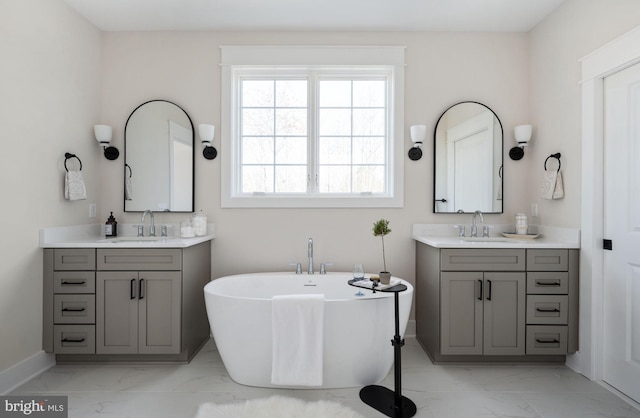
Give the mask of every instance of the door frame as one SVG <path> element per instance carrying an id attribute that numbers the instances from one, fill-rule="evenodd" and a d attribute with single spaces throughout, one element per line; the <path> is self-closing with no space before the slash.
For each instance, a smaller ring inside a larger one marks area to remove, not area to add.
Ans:
<path id="1" fill-rule="evenodd" d="M 603 325 L 604 251 L 602 247 L 604 224 L 604 158 L 604 79 L 609 76 L 640 62 L 640 27 L 637 27 L 581 59 L 582 73 L 582 172 L 580 284 L 579 351 L 574 355 L 567 357 L 567 365 L 592 380 L 602 381 L 604 364 Z"/>

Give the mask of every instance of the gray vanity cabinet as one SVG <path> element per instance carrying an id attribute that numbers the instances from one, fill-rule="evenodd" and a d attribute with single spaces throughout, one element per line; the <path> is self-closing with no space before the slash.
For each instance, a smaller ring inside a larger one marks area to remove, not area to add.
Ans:
<path id="1" fill-rule="evenodd" d="M 44 319 L 43 330 L 43 343 L 45 351 L 68 354 L 83 354 L 95 352 L 95 249 L 51 249 L 45 251 L 44 261 L 45 269 L 43 288 L 45 296 L 43 300 Z"/>
<path id="2" fill-rule="evenodd" d="M 97 301 L 96 346 L 96 354 L 178 354 L 180 350 L 180 316 L 182 253 L 181 249 L 97 249 L 96 297 Z"/>
<path id="3" fill-rule="evenodd" d="M 208 241 L 185 248 L 48 248 L 44 250 L 44 277 L 43 346 L 45 351 L 55 353 L 57 361 L 66 362 L 138 361 L 153 362 L 188 362 L 208 339 L 210 332 L 202 288 L 211 280 L 211 245 Z"/>
<path id="4" fill-rule="evenodd" d="M 502 249 L 478 248 L 438 248 L 417 242 L 416 251 L 416 284 L 415 288 L 417 340 L 434 361 L 564 361 L 564 356 L 577 350 L 577 289 L 578 275 L 577 250 L 508 248 Z"/>
<path id="5" fill-rule="evenodd" d="M 525 273 L 495 272 L 442 272 L 440 282 L 441 290 L 440 297 L 442 314 L 440 320 L 441 333 L 440 344 L 440 353 L 444 355 L 524 355 L 525 349 Z"/>
<path id="6" fill-rule="evenodd" d="M 124 272 L 99 271 L 96 278 L 97 314 L 96 354 L 180 354 L 180 319 L 181 279 L 179 271 L 132 271 Z"/>

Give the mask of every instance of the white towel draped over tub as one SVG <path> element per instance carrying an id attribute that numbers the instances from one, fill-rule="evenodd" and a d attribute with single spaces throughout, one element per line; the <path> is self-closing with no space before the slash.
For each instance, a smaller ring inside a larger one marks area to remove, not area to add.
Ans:
<path id="1" fill-rule="evenodd" d="M 280 295 L 272 297 L 272 375 L 271 380 L 273 384 L 293 386 L 321 386 L 323 382 L 323 348 L 324 326 L 324 294 L 301 294 L 299 295 Z"/>

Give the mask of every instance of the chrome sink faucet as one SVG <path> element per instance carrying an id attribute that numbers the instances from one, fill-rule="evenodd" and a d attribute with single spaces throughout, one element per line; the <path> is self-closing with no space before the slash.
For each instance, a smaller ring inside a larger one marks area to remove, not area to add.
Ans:
<path id="1" fill-rule="evenodd" d="M 152 211 L 150 210 L 145 210 L 142 215 L 141 222 L 142 224 L 139 226 L 138 231 L 138 236 L 142 236 L 144 235 L 143 231 L 144 229 L 145 217 L 148 212 L 150 215 L 150 219 L 149 236 L 156 237 L 155 230 L 154 215 Z"/>
<path id="2" fill-rule="evenodd" d="M 484 227 L 484 221 L 482 212 L 480 210 L 476 210 L 473 214 L 472 217 L 472 221 L 471 228 L 470 237 L 477 237 L 477 231 L 476 216 L 478 215 L 480 216 L 480 220 L 483 226 L 483 236 L 485 236 L 484 233 L 489 231 Z"/>
<path id="3" fill-rule="evenodd" d="M 314 274 L 313 265 L 313 239 L 309 237 L 308 244 L 308 274 Z"/>

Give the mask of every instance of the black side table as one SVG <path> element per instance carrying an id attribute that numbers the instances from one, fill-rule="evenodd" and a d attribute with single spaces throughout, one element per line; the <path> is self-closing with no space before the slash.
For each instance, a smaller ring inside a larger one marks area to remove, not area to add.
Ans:
<path id="1" fill-rule="evenodd" d="M 394 293 L 395 321 L 395 334 L 391 342 L 394 348 L 394 384 L 395 392 L 389 389 L 378 385 L 369 385 L 361 389 L 359 394 L 362 401 L 385 415 L 394 418 L 409 418 L 414 416 L 417 412 L 417 408 L 414 402 L 401 394 L 401 348 L 405 342 L 401 337 L 399 331 L 399 293 L 407 290 L 406 285 L 400 283 L 394 286 L 383 289 L 372 288 L 372 292 L 377 292 Z M 355 280 L 350 280 L 347 284 L 362 289 L 367 288 L 355 285 Z"/>

